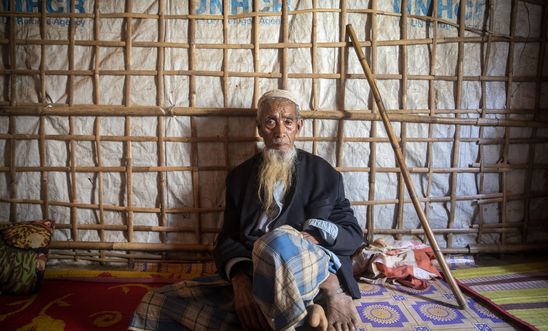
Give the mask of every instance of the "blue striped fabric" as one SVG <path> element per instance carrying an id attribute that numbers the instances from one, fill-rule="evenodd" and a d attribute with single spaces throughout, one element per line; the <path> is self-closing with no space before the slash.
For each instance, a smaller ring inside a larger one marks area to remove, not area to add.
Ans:
<path id="1" fill-rule="evenodd" d="M 284 330 L 294 328 L 306 315 L 306 308 L 318 293 L 320 284 L 329 276 L 329 257 L 322 249 L 303 238 L 300 232 L 289 226 L 284 225 L 264 235 L 255 242 L 253 250 L 254 277 L 253 284 L 253 290 L 256 299 L 271 326 L 275 330 Z"/>
<path id="2" fill-rule="evenodd" d="M 306 308 L 319 292 L 319 286 L 329 275 L 330 258 L 323 249 L 303 238 L 302 234 L 290 226 L 284 225 L 264 235 L 256 241 L 253 250 L 254 273 L 253 278 L 253 291 L 256 300 L 271 326 L 275 330 L 291 330 L 300 325 L 306 314 Z M 233 306 L 233 296 L 231 284 L 217 276 L 181 282 L 153 290 L 146 294 L 136 310 L 130 323 L 129 330 L 139 331 L 158 330 L 166 331 L 175 330 L 242 330 Z"/>
<path id="3" fill-rule="evenodd" d="M 190 281 L 185 281 L 150 291 L 143 298 L 133 315 L 128 330 L 140 331 L 159 330 L 165 331 L 186 330 L 241 330 L 241 325 L 234 311 L 232 288 L 230 283 L 221 279 L 217 276 L 212 276 Z"/>

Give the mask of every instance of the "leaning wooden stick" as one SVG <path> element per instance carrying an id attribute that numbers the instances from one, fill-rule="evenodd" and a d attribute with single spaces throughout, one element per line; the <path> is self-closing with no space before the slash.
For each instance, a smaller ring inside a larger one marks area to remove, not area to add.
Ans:
<path id="1" fill-rule="evenodd" d="M 381 96 L 370 68 L 367 62 L 351 24 L 346 25 L 352 43 L 367 78 L 385 128 L 400 168 L 405 184 L 424 231 L 429 242 L 446 278 L 461 309 L 466 309 L 466 304 L 465 299 L 449 269 L 442 253 L 436 241 L 425 214 L 421 206 L 418 198 L 402 152 L 382 100 Z"/>

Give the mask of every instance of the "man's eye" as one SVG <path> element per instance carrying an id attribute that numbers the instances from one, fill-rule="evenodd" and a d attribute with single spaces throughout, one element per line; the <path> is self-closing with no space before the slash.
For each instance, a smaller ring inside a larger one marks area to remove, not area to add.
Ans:
<path id="1" fill-rule="evenodd" d="M 269 127 L 274 127 L 276 123 L 273 119 L 266 119 L 265 122 L 265 126 L 271 128 Z"/>
<path id="2" fill-rule="evenodd" d="M 284 124 L 288 127 L 289 127 L 293 126 L 294 122 L 292 119 L 286 119 L 284 122 Z"/>

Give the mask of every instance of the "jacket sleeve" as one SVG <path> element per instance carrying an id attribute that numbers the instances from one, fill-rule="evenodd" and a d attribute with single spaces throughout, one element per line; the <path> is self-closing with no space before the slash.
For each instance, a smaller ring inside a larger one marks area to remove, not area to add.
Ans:
<path id="1" fill-rule="evenodd" d="M 349 201 L 345 198 L 343 179 L 341 174 L 337 173 L 336 199 L 332 210 L 328 220 L 335 224 L 338 229 L 337 237 L 334 243 L 330 245 L 326 244 L 322 245 L 333 252 L 338 255 L 350 256 L 363 244 L 364 240 L 363 233 L 355 217 Z"/>
<path id="2" fill-rule="evenodd" d="M 231 185 L 231 177 L 230 173 L 226 181 L 225 206 L 223 225 L 216 242 L 214 250 L 214 258 L 219 274 L 226 279 L 225 269 L 226 263 L 233 258 L 241 257 L 251 259 L 251 250 L 244 245 L 240 237 L 241 232 L 239 218 L 240 213 L 234 199 L 234 191 Z"/>

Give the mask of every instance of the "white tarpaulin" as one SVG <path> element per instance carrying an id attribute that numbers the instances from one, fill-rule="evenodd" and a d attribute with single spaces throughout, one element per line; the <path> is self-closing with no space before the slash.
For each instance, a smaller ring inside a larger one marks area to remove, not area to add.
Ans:
<path id="1" fill-rule="evenodd" d="M 226 6 L 229 15 L 225 41 L 222 0 L 195 0 L 195 25 L 193 41 L 187 1 L 166 1 L 160 10 L 158 1 L 131 1 L 131 12 L 152 15 L 131 18 L 131 62 L 126 64 L 126 19 L 119 15 L 127 11 L 124 1 L 75 0 L 73 17 L 74 41 L 70 38 L 69 0 L 46 1 L 45 31 L 40 30 L 41 16 L 18 16 L 14 25 L 16 38 L 15 93 L 2 93 L 2 103 L 13 106 L 36 103 L 94 105 L 94 90 L 99 89 L 97 105 L 158 106 L 157 70 L 163 70 L 163 106 L 167 113 L 171 107 L 252 108 L 257 78 L 259 94 L 280 86 L 283 65 L 287 65 L 288 88 L 300 96 L 302 110 L 326 111 L 341 110 L 368 112 L 373 106 L 370 90 L 353 48 L 347 48 L 345 91 L 339 91 L 341 11 L 317 10 L 314 42 L 312 5 L 325 9 L 341 9 L 340 1 L 290 1 L 287 44 L 283 44 L 282 4 L 277 0 L 231 0 Z M 513 77 L 537 77 L 540 42 L 522 42 L 524 38 L 540 38 L 541 6 L 518 1 L 515 37 L 523 38 L 511 45 L 504 37 L 511 35 L 511 1 L 496 1 L 490 17 L 495 23 L 486 72 L 481 67 L 487 44 L 478 40 L 464 42 L 463 64 L 462 81 L 460 105 L 456 99 L 458 68 L 458 0 L 438 0 L 438 41 L 432 58 L 433 25 L 424 20 L 410 17 L 407 22 L 407 69 L 402 68 L 401 0 L 376 1 L 376 64 L 374 69 L 386 108 L 429 115 L 429 76 L 433 76 L 434 110 L 440 110 L 437 116 L 455 118 L 455 113 L 441 110 L 471 109 L 458 115 L 465 119 L 532 119 L 532 112 L 512 117 L 501 111 L 482 114 L 481 109 L 534 109 L 536 81 L 516 78 L 508 87 L 505 79 L 511 66 Z M 451 212 L 450 195 L 457 196 L 453 227 L 466 229 L 478 223 L 480 209 L 485 223 L 510 222 L 523 221 L 524 199 L 508 199 L 505 210 L 501 210 L 502 190 L 514 196 L 526 193 L 529 156 L 527 142 L 508 144 L 507 158 L 503 160 L 505 133 L 510 140 L 531 139 L 533 128 L 463 126 L 405 122 L 405 157 L 409 168 L 433 169 L 412 174 L 419 195 L 433 198 L 426 211 L 432 228 L 447 228 Z M 255 137 L 254 120 L 250 117 L 194 117 L 174 115 L 164 117 L 163 137 L 212 138 L 197 144 L 197 165 L 192 162 L 192 142 L 165 139 L 165 167 L 199 166 L 199 184 L 193 188 L 193 172 L 188 170 L 166 171 L 165 208 L 221 208 L 226 165 L 235 166 L 255 152 L 255 142 L 224 142 L 223 137 Z M 375 228 L 387 230 L 396 226 L 399 173 L 386 169 L 398 167 L 388 140 L 376 142 L 376 158 L 371 161 L 371 142 L 358 139 L 373 137 L 371 121 L 345 121 L 342 166 L 347 197 L 353 202 L 368 202 L 371 172 L 351 170 L 375 166 L 375 202 L 373 219 Z M 46 167 L 70 167 L 70 141 L 54 138 L 73 134 L 77 167 L 98 167 L 94 121 L 100 121 L 100 153 L 103 167 L 125 167 L 125 142 L 108 138 L 125 136 L 126 120 L 123 116 L 74 116 L 72 133 L 68 116 L 46 116 Z M 132 206 L 146 210 L 133 212 L 133 225 L 159 225 L 159 212 L 147 212 L 146 208 L 159 208 L 158 172 L 132 172 Z M 335 165 L 338 120 L 316 120 L 316 133 L 311 119 L 307 119 L 298 146 L 311 152 L 316 137 L 316 152 Z M 71 224 L 70 207 L 55 202 L 71 202 L 71 174 L 65 170 L 47 172 L 48 216 L 61 224 Z M 76 171 L 76 202 L 90 207 L 77 208 L 77 224 L 98 224 L 98 171 Z M 353 25 L 361 41 L 372 39 L 371 1 L 346 1 L 345 20 Z M 127 198 L 125 172 L 102 172 L 103 205 L 124 206 Z M 130 143 L 133 168 L 159 166 L 158 143 L 152 139 L 136 139 Z M 482 37 L 480 31 L 490 25 L 484 18 L 489 6 L 485 0 L 467 0 L 465 37 Z M 17 172 L 17 199 L 41 200 L 40 171 Z M 16 142 L 16 167 L 40 167 L 38 139 L 22 139 Z M 131 137 L 158 137 L 158 117 L 131 117 L 130 133 Z M 18 116 L 15 129 L 17 134 L 38 135 L 41 123 L 38 116 Z M 56 231 L 54 240 L 100 241 L 97 230 L 79 230 L 79 238 L 71 238 L 70 228 Z M 167 213 L 167 226 L 197 225 L 197 214 L 190 212 Z M 18 203 L 17 220 L 42 218 L 41 205 L 34 203 Z M 431 0 L 408 0 L 408 15 L 432 16 Z M 457 171 L 495 165 L 501 162 L 519 166 L 507 172 L 484 172 L 481 187 L 479 171 Z M 412 204 L 404 206 L 404 228 L 421 228 Z M 104 224 L 126 224 L 125 211 L 105 210 Z M 532 192 L 547 188 L 543 169 L 532 170 Z M 17 0 L 17 13 L 39 13 L 40 2 Z M 539 208 L 547 199 L 532 200 L 530 219 L 544 219 L 548 214 L 545 208 Z M 160 242 L 158 231 L 135 231 L 135 242 Z M 203 228 L 218 227 L 220 212 L 200 213 Z M 167 240 L 200 243 L 195 233 L 170 233 Z M 354 203 L 354 209 L 361 225 L 366 228 L 368 203 Z M 8 91 L 10 79 L 8 57 L 0 57 L 3 73 L 2 90 Z M 547 164 L 547 144 L 537 144 L 534 164 Z M 476 242 L 476 234 L 455 236 L 454 243 L 457 248 Z M 105 242 L 126 241 L 123 231 L 105 231 Z M 8 173 L 0 178 L 0 197 L 10 198 Z M 471 196 L 492 193 L 500 200 L 479 205 Z M 3 38 L 10 37 L 10 20 L 4 15 L 0 27 Z M 0 219 L 9 220 L 9 202 L 0 203 Z M 9 133 L 9 116 L 1 116 L 0 133 Z M 244 14 L 259 11 L 257 41 L 252 17 Z M 376 123 L 376 137 L 387 137 L 381 122 Z M 481 238 L 482 243 L 498 242 L 499 234 Z M 129 100 L 123 99 L 127 76 L 130 80 Z M 402 137 L 402 123 L 393 122 L 397 135 Z M 202 243 L 213 243 L 214 233 L 202 237 Z M 479 139 L 495 140 L 480 150 Z M 480 76 L 486 76 L 484 105 Z M 44 70 L 44 93 L 41 97 L 41 65 Z M 158 66 L 159 43 L 163 49 L 163 62 Z M 520 234 L 510 233 L 506 239 L 517 242 Z M 0 153 L 4 166 L 9 166 L 7 153 Z M 408 74 L 407 87 L 402 87 L 402 72 Z M 536 137 L 546 137 L 547 130 L 537 129 Z M 191 75 L 196 95 L 189 96 Z M 287 45 L 287 63 L 283 64 L 282 51 Z M 457 172 L 456 187 L 451 188 L 451 177 Z M 193 199 L 197 186 L 199 190 L 198 207 Z M 456 165 L 452 161 L 452 152 L 457 144 Z M 164 34 L 160 41 L 160 11 Z M 447 238 L 436 236 L 442 248 Z M 431 142 L 431 165 L 427 152 Z M 12 46 L 3 43 L 4 53 Z M 402 104 L 402 92 L 406 95 L 406 104 Z M 8 1 L 1 2 L 6 13 Z M 8 142 L 0 139 L 2 150 Z M 326 74 L 318 78 L 307 74 Z M 194 63 L 189 68 L 191 51 Z M 256 54 L 253 45 L 260 44 Z"/>

